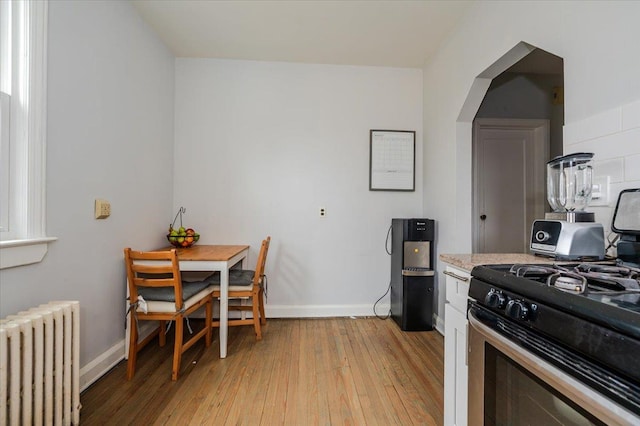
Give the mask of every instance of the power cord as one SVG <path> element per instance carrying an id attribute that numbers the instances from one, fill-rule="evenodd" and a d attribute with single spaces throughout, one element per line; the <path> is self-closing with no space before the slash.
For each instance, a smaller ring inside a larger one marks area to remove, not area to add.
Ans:
<path id="1" fill-rule="evenodd" d="M 373 308 L 373 312 L 376 317 L 380 319 L 384 320 L 390 317 L 391 313 L 391 309 L 390 308 L 386 316 L 381 316 L 377 314 L 376 310 L 376 306 L 389 292 L 391 288 L 391 282 L 389 282 L 389 285 L 385 293 L 374 303 Z"/>
<path id="2" fill-rule="evenodd" d="M 385 242 L 385 251 L 386 251 L 388 255 L 392 255 L 392 251 L 390 251 L 388 247 L 389 239 L 390 235 L 392 231 L 392 226 L 390 226 L 388 230 Z M 393 248 L 392 246 L 391 249 Z"/>
<path id="3" fill-rule="evenodd" d="M 390 292 L 391 286 L 391 282 L 389 282 L 389 285 L 385 293 L 374 303 L 373 308 L 373 312 L 376 317 L 383 320 L 388 319 L 391 315 L 391 310 L 390 308 L 386 316 L 381 316 L 377 314 L 376 309 L 377 304 Z M 389 241 L 392 230 L 392 226 L 390 226 L 388 230 L 385 242 L 385 250 L 388 255 L 392 255 L 392 250 L 389 250 Z"/>
<path id="4" fill-rule="evenodd" d="M 607 242 L 609 243 L 605 250 L 605 252 L 609 250 L 610 248 L 617 247 L 616 243 L 620 236 L 619 234 L 612 232 L 611 231 L 607 237 Z M 615 234 L 615 236 L 612 241 L 611 238 L 610 240 L 612 234 Z"/>
<path id="5" fill-rule="evenodd" d="M 604 251 L 605 253 L 605 260 L 615 260 L 617 256 L 613 254 L 609 254 L 610 249 L 617 250 L 617 241 L 619 240 L 620 236 L 619 234 L 612 232 L 611 232 L 607 235 L 606 240 L 608 244 Z M 614 235 L 613 239 L 612 240 L 612 235 Z M 612 251 L 612 253 L 616 253 L 614 252 Z"/>

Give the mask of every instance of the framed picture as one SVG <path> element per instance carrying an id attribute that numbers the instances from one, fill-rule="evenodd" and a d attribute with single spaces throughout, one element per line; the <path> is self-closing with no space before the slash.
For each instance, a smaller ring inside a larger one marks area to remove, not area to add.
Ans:
<path id="1" fill-rule="evenodd" d="M 369 190 L 374 191 L 415 191 L 415 131 L 377 130 L 370 130 L 370 159 Z"/>

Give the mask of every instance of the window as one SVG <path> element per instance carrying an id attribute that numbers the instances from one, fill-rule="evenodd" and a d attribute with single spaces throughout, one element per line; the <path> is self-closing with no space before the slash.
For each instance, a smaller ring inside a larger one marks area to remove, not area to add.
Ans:
<path id="1" fill-rule="evenodd" d="M 0 1 L 0 135 L 0 237 L 0 269 L 38 262 L 45 256 L 48 242 L 55 239 L 46 236 L 45 223 L 45 152 L 46 120 L 46 29 L 48 2 L 44 0 L 17 0 L 13 1 Z"/>
<path id="2" fill-rule="evenodd" d="M 0 232 L 4 233 L 8 231 L 9 196 L 9 161 L 10 145 L 9 141 L 10 137 L 11 83 L 11 2 L 3 0 L 0 4 L 0 120 Z"/>

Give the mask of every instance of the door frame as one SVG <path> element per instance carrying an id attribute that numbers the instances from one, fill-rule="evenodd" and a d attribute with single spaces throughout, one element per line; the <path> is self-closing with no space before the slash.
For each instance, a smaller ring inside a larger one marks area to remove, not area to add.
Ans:
<path id="1" fill-rule="evenodd" d="M 480 131 L 484 129 L 503 130 L 532 130 L 534 138 L 534 155 L 529 164 L 532 169 L 526 176 L 533 180 L 533 199 L 534 203 L 532 209 L 525 209 L 525 227 L 523 231 L 525 235 L 523 253 L 528 252 L 531 226 L 534 220 L 543 218 L 546 206 L 546 164 L 548 160 L 550 149 L 550 124 L 548 119 L 479 118 L 473 121 L 472 146 L 472 253 L 478 253 L 480 236 L 480 222 L 479 189 L 477 184 L 479 180 L 479 172 L 477 150 L 477 142 Z"/>

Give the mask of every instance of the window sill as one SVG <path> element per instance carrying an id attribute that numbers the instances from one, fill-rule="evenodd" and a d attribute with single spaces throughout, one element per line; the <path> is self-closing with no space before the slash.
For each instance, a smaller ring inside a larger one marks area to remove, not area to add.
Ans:
<path id="1" fill-rule="evenodd" d="M 48 244 L 58 239 L 54 237 L 42 237 L 38 238 L 19 240 L 0 241 L 0 269 L 4 269 L 19 266 L 41 262 L 47 252 Z"/>

